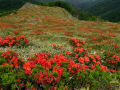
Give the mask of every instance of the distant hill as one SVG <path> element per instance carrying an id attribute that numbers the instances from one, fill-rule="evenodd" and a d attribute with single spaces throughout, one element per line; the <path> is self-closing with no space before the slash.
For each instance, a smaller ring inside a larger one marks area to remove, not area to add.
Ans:
<path id="1" fill-rule="evenodd" d="M 0 0 L 0 16 L 2 16 L 7 15 L 12 13 L 16 13 L 17 10 L 22 7 L 25 3 L 25 1 L 23 0 Z"/>
<path id="2" fill-rule="evenodd" d="M 46 2 L 50 1 L 54 2 L 54 4 L 53 3 L 50 5 L 47 4 L 49 6 L 58 6 L 64 8 L 69 11 L 72 15 L 77 17 L 81 20 L 96 20 L 98 17 L 95 16 L 99 16 L 105 20 L 111 21 L 114 22 L 120 22 L 120 0 L 59 0 L 62 1 L 70 3 L 70 4 L 63 3 L 65 4 L 61 5 L 58 3 L 57 3 L 53 1 L 57 1 L 55 0 L 0 0 L 0 16 L 5 16 L 3 15 L 10 14 L 12 12 L 13 12 L 17 13 L 16 12 L 12 10 L 16 10 L 18 9 L 27 2 L 31 2 L 35 4 L 40 4 L 41 1 L 42 2 Z M 40 5 L 46 5 L 43 3 Z M 66 4 L 67 6 L 67 7 L 65 6 Z M 59 2 L 58 0 L 57 2 Z M 74 6 L 76 7 L 73 7 Z M 82 9 L 84 10 L 81 10 Z"/>
<path id="3" fill-rule="evenodd" d="M 4 10 L 17 9 L 21 7 L 25 2 L 24 0 L 0 0 L 0 10 Z"/>
<path id="4" fill-rule="evenodd" d="M 98 3 L 101 2 L 106 1 L 104 0 L 60 0 L 63 1 L 68 2 L 72 4 L 76 7 L 79 8 L 86 9 L 93 6 Z"/>
<path id="5" fill-rule="evenodd" d="M 38 2 L 43 1 L 41 2 L 45 1 L 43 2 L 52 1 L 62 1 L 67 2 L 73 4 L 76 8 L 80 8 L 85 9 L 90 7 L 94 5 L 99 2 L 106 1 L 104 0 L 31 0 L 33 1 L 37 1 Z"/>
<path id="6" fill-rule="evenodd" d="M 120 0 L 106 0 L 106 1 L 99 3 L 91 7 L 92 8 L 87 9 L 87 11 L 95 15 L 100 16 L 105 19 L 111 21 L 115 22 L 119 22 L 120 20 Z"/>

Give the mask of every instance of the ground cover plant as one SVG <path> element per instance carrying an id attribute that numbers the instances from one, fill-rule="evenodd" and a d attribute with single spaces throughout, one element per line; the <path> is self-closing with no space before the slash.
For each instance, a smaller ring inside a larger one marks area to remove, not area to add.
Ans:
<path id="1" fill-rule="evenodd" d="M 28 42 L 28 39 L 23 35 L 15 37 L 9 36 L 5 36 L 4 38 L 0 37 L 0 47 L 4 47 L 7 46 L 11 47 L 15 45 L 15 46 L 19 46 L 17 45 L 22 46 L 26 46 L 24 45 L 28 44 L 29 40 Z"/>
<path id="2" fill-rule="evenodd" d="M 73 17 L 66 11 L 63 9 L 58 7 L 54 8 L 55 7 L 49 7 L 39 6 L 31 4 L 27 4 L 19 10 L 17 14 L 14 14 L 3 17 L 0 18 L 0 35 L 1 39 L 0 43 L 7 41 L 8 43 L 4 45 L 4 44 L 0 46 L 0 88 L 3 90 L 10 89 L 14 90 L 19 89 L 48 90 L 78 90 L 82 89 L 99 90 L 102 88 L 104 90 L 120 90 L 120 39 L 119 41 L 120 35 L 119 36 L 120 28 L 120 24 L 107 22 L 105 23 L 100 22 L 96 22 L 80 21 Z M 15 46 L 17 39 L 20 46 Z M 15 44 L 8 44 L 14 40 Z M 8 38 L 4 38 L 7 36 Z"/>
<path id="3" fill-rule="evenodd" d="M 120 77 L 119 74 L 118 69 L 120 62 L 120 58 L 117 56 L 112 56 L 110 60 L 108 60 L 108 65 L 112 67 L 105 66 L 106 62 L 102 61 L 102 60 L 99 55 L 95 55 L 89 54 L 89 52 L 85 49 L 84 48 L 85 41 L 80 41 L 76 38 L 72 38 L 70 41 L 71 45 L 73 45 L 73 50 L 72 52 L 66 51 L 65 54 L 59 54 L 51 55 L 51 53 L 44 53 L 34 54 L 34 57 L 30 57 L 25 61 L 24 59 L 20 59 L 17 54 L 11 51 L 8 51 L 1 54 L 1 59 L 0 63 L 1 63 L 0 67 L 1 71 L 1 82 L 0 86 L 2 86 L 2 89 L 6 89 L 10 88 L 14 90 L 15 89 L 28 89 L 37 90 L 41 89 L 46 90 L 69 90 L 73 90 L 83 88 L 85 87 L 94 90 L 102 88 L 105 90 L 110 89 L 114 89 L 114 85 L 112 82 L 113 79 L 117 79 L 119 82 Z M 55 49 L 57 48 L 54 43 L 53 47 L 56 47 Z M 117 67 L 113 67 L 114 65 Z"/>

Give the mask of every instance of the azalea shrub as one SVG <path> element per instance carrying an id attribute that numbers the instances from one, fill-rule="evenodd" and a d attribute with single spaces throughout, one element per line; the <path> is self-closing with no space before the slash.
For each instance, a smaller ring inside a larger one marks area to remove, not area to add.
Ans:
<path id="1" fill-rule="evenodd" d="M 17 86 L 16 81 L 17 77 L 17 73 L 19 72 L 21 68 L 20 65 L 22 65 L 23 59 L 19 59 L 18 56 L 19 55 L 11 51 L 8 51 L 4 53 L 1 53 L 0 60 L 0 88 L 4 89 L 2 90 L 7 90 L 11 88 L 11 89 L 15 89 Z"/>
<path id="2" fill-rule="evenodd" d="M 20 66 L 24 61 L 24 59 L 21 59 L 17 57 L 20 56 L 16 53 L 12 51 L 7 51 L 1 54 L 2 59 L 3 58 L 7 61 L 1 65 L 10 65 L 16 69 L 18 68 L 22 68 Z"/>
<path id="3" fill-rule="evenodd" d="M 5 36 L 4 38 L 0 37 L 0 47 L 5 47 L 6 46 L 10 47 L 15 46 L 24 46 L 28 44 L 29 42 L 29 40 L 23 35 L 15 37 L 11 36 Z"/>
<path id="4" fill-rule="evenodd" d="M 109 54 L 109 55 L 105 52 L 102 58 L 104 61 L 104 65 L 109 67 L 109 68 L 117 70 L 120 69 L 120 57 L 116 55 L 112 54 Z"/>
<path id="5" fill-rule="evenodd" d="M 101 88 L 104 90 L 110 90 L 115 89 L 114 83 L 116 85 L 118 85 L 118 83 L 111 82 L 116 79 L 119 83 L 120 81 L 120 73 L 114 64 L 118 63 L 120 62 L 120 58 L 117 56 L 106 58 L 105 60 L 98 55 L 96 54 L 90 54 L 88 50 L 84 48 L 84 46 L 86 42 L 85 41 L 81 41 L 75 38 L 73 38 L 69 40 L 71 45 L 73 46 L 73 51 L 67 51 L 66 50 L 64 54 L 56 54 L 54 55 L 50 53 L 35 53 L 33 57 L 30 57 L 26 60 L 20 59 L 18 54 L 15 53 L 11 51 L 6 51 L 8 52 L 1 53 L 0 60 L 0 73 L 5 75 L 4 78 L 0 77 L 1 82 L 0 83 L 1 89 L 8 89 L 9 87 L 14 90 L 14 89 L 18 89 L 41 90 L 75 90 L 83 88 L 88 88 L 91 90 L 100 90 Z M 55 45 L 57 44 L 52 44 L 53 48 L 55 49 L 59 48 Z M 108 65 L 109 64 L 113 64 L 113 67 Z"/>

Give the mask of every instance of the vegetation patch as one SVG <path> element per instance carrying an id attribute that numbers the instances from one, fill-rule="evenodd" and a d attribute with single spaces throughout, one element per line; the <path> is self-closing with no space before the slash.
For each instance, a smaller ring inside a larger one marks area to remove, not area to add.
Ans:
<path id="1" fill-rule="evenodd" d="M 120 28 L 120 24 L 116 23 L 106 22 L 100 22 L 94 21 L 96 22 L 86 21 L 80 21 L 74 17 L 71 16 L 65 9 L 58 7 L 53 7 L 41 6 L 28 3 L 18 10 L 17 14 L 12 14 L 4 17 L 0 17 L 0 34 L 1 38 L 0 43 L 0 85 L 0 89 L 5 90 L 9 89 L 13 90 L 20 89 L 46 90 L 74 90 L 83 89 L 98 90 L 102 88 L 104 90 L 120 89 L 120 39 L 119 41 L 120 35 L 119 36 Z"/>

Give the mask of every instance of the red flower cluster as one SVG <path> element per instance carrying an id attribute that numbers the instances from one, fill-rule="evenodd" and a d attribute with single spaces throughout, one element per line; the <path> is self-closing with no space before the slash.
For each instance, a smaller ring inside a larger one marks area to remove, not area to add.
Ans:
<path id="1" fill-rule="evenodd" d="M 85 48 L 84 50 L 84 45 L 85 41 L 81 41 L 75 38 L 72 38 L 71 41 L 71 43 L 74 47 L 74 54 L 76 59 L 77 57 L 77 61 L 78 60 L 80 64 L 84 65 L 84 66 L 87 68 L 83 70 L 90 70 L 88 71 L 97 69 L 96 66 L 97 65 L 99 65 L 101 69 L 100 71 L 117 72 L 115 71 L 117 70 L 109 70 L 107 66 L 102 65 L 102 61 L 100 60 L 100 56 L 98 55 L 92 55 L 88 54 L 88 52 Z M 119 57 L 115 56 L 113 56 L 110 61 L 109 59 L 108 61 L 110 64 L 112 60 L 112 63 L 118 63 L 120 61 Z M 72 62 L 71 66 L 75 65 L 73 63 Z M 75 72 L 73 70 L 70 71 Z"/>
<path id="2" fill-rule="evenodd" d="M 64 49 L 64 47 L 63 46 L 59 46 L 55 44 L 51 44 L 51 46 L 55 49 Z"/>
<path id="3" fill-rule="evenodd" d="M 115 49 L 116 48 L 120 47 L 118 45 L 114 45 Z"/>
<path id="4" fill-rule="evenodd" d="M 79 41 L 78 39 L 72 38 L 72 43 L 76 44 L 75 45 L 72 52 L 66 51 L 64 52 L 67 54 L 63 55 L 63 54 L 50 55 L 50 53 L 44 53 L 34 54 L 34 57 L 32 57 L 28 58 L 26 62 L 24 62 L 21 69 L 19 75 L 21 72 L 22 76 L 24 74 L 25 76 L 20 78 L 17 78 L 18 86 L 21 87 L 26 85 L 26 81 L 24 83 L 24 78 L 32 84 L 36 86 L 37 85 L 42 85 L 46 87 L 47 86 L 49 90 L 57 90 L 57 87 L 59 90 L 59 87 L 64 88 L 65 84 L 64 83 L 66 83 L 66 85 L 70 86 L 73 84 L 69 84 L 69 80 L 71 83 L 71 81 L 76 83 L 77 81 L 75 80 L 84 80 L 81 82 L 77 82 L 81 84 L 84 82 L 85 84 L 87 80 L 88 82 L 90 78 L 92 81 L 92 79 L 90 75 L 94 74 L 93 77 L 95 76 L 95 73 L 92 72 L 95 72 L 97 70 L 101 72 L 102 73 L 104 73 L 105 70 L 108 73 L 118 73 L 114 68 L 112 69 L 108 67 L 100 57 L 101 56 L 97 55 L 88 54 L 88 52 L 85 48 L 84 50 L 84 45 L 85 41 Z M 19 59 L 17 54 L 11 51 L 7 51 L 7 52 L 1 54 L 1 57 L 5 58 L 8 61 L 2 64 L 3 65 L 10 65 L 16 69 L 16 68 L 20 67 L 21 62 L 23 62 L 23 59 Z M 108 60 L 109 61 L 107 62 L 112 64 L 120 62 L 120 58 L 119 57 L 114 55 L 113 57 Z M 20 41 L 22 37 L 27 43 L 26 39 L 24 39 L 24 36 L 19 36 L 21 37 L 16 37 L 16 40 Z M 62 87 L 58 85 L 62 85 L 58 82 L 63 82 L 64 86 Z M 56 44 L 52 44 L 53 47 L 56 47 Z M 6 37 L 6 39 L 10 39 L 10 37 Z M 33 89 L 33 90 L 37 88 L 32 87 Z M 28 88 L 30 87 L 26 87 L 24 88 Z M 17 69 L 18 70 L 19 72 L 19 69 Z M 97 80 L 96 78 L 95 80 Z M 11 38 L 12 40 L 12 37 Z M 92 84 L 91 85 L 92 87 Z"/>
<path id="5" fill-rule="evenodd" d="M 120 58 L 117 56 L 116 55 L 112 56 L 109 60 L 107 60 L 108 63 L 113 64 L 120 62 Z"/>
<path id="6" fill-rule="evenodd" d="M 63 55 L 62 54 L 58 55 L 54 55 L 54 57 L 52 58 L 48 58 L 48 55 L 44 53 L 39 53 L 41 54 L 35 54 L 35 57 L 30 58 L 28 59 L 29 61 L 24 64 L 23 67 L 25 71 L 26 74 L 31 75 L 33 71 L 33 69 L 37 66 L 42 66 L 42 69 L 43 67 L 46 71 L 50 71 L 49 74 L 46 72 L 40 72 L 40 73 L 35 75 L 35 76 L 33 77 L 38 79 L 37 82 L 39 83 L 46 84 L 50 84 L 50 83 L 54 84 L 58 82 L 63 74 L 64 70 L 65 66 L 64 68 L 64 63 L 65 63 L 68 65 L 66 66 L 68 71 L 73 74 L 77 74 L 77 72 L 86 72 L 84 71 L 89 70 L 89 67 L 85 65 L 81 65 L 76 63 L 72 60 L 68 60 L 67 57 L 66 57 Z M 57 76 L 55 75 L 54 77 L 54 72 L 57 72 Z"/>
<path id="7" fill-rule="evenodd" d="M 53 83 L 54 80 L 54 83 L 58 82 L 60 78 L 61 77 L 64 70 L 63 69 L 61 66 L 62 64 L 62 62 L 68 62 L 68 61 L 64 55 L 54 55 L 54 58 L 48 58 L 49 55 L 44 53 L 39 53 L 41 54 L 37 54 L 33 55 L 36 56 L 28 59 L 29 61 L 24 64 L 23 67 L 25 71 L 26 74 L 31 75 L 33 71 L 31 70 L 35 68 L 35 66 L 42 66 L 42 68 L 43 68 L 47 71 L 51 69 L 52 69 L 50 73 L 49 74 L 46 72 L 41 72 L 38 74 L 34 75 L 34 78 L 38 78 L 37 82 L 40 83 L 44 84 L 48 84 Z M 56 77 L 51 73 L 55 73 L 53 72 L 57 72 L 58 76 L 57 74 L 58 77 Z M 56 63 L 55 64 L 55 65 L 52 64 Z"/>
<path id="8" fill-rule="evenodd" d="M 7 52 L 1 54 L 1 57 L 4 57 L 7 61 L 1 65 L 11 65 L 13 67 L 18 68 L 20 64 L 20 62 L 21 62 L 25 61 L 23 59 L 19 59 L 18 57 L 19 55 L 11 51 L 7 51 Z"/>
<path id="9" fill-rule="evenodd" d="M 89 58 L 85 56 L 86 57 L 81 57 L 77 60 L 82 64 L 84 64 L 84 62 L 88 62 L 89 60 Z"/>
<path id="10" fill-rule="evenodd" d="M 12 46 L 22 44 L 20 43 L 28 44 L 29 40 L 28 42 L 28 39 L 23 35 L 15 37 L 9 36 L 5 36 L 4 38 L 0 37 L 0 46 L 7 46 L 11 47 Z"/>
<path id="11" fill-rule="evenodd" d="M 87 43 L 85 41 L 81 41 L 75 38 L 72 38 L 70 41 L 71 44 L 74 48 L 75 58 L 79 58 L 81 55 L 86 56 L 88 52 L 87 50 L 83 48 L 85 43 Z"/>
<path id="12" fill-rule="evenodd" d="M 77 74 L 79 72 L 83 72 L 90 71 L 89 67 L 87 65 L 83 65 L 75 63 L 73 60 L 71 60 L 69 61 L 68 70 L 73 74 Z"/>
<path id="13" fill-rule="evenodd" d="M 75 47 L 83 47 L 83 45 L 87 42 L 83 41 L 79 41 L 78 39 L 74 38 L 73 37 L 70 41 L 71 45 Z"/>
<path id="14" fill-rule="evenodd" d="M 46 72 L 40 72 L 40 73 L 34 76 L 34 78 L 38 78 L 37 83 L 43 84 L 43 85 L 52 83 L 54 79 L 54 77 L 51 73 L 49 74 Z"/>
<path id="15" fill-rule="evenodd" d="M 78 47 L 73 50 L 76 52 L 81 53 L 85 51 L 85 49 L 83 48 Z"/>
<path id="16" fill-rule="evenodd" d="M 71 55 L 72 53 L 73 52 L 66 51 L 66 53 L 65 51 L 66 55 Z"/>

